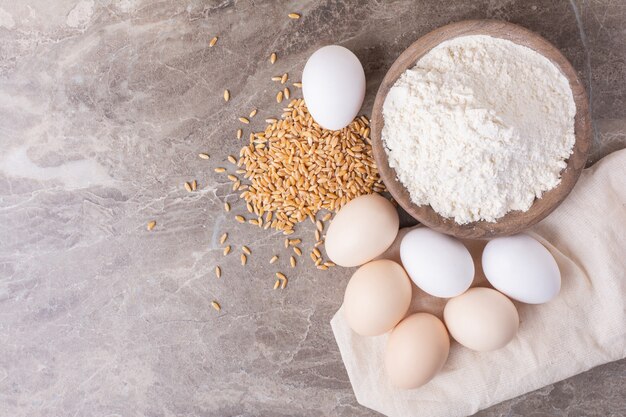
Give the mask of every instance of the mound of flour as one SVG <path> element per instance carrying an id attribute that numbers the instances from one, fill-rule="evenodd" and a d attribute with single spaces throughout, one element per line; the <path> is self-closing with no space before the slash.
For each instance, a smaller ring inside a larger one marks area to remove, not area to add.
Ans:
<path id="1" fill-rule="evenodd" d="M 422 57 L 413 68 L 403 73 L 387 95 L 383 108 L 384 126 L 382 134 L 390 165 L 396 170 L 398 178 L 409 191 L 412 199 L 418 205 L 430 204 L 436 212 L 461 224 L 482 220 L 493 221 L 513 210 L 526 211 L 542 193 L 555 187 L 560 181 L 560 172 L 565 166 L 575 141 L 574 130 L 575 103 L 567 80 L 554 64 L 535 51 L 507 40 L 483 36 L 466 36 L 444 42 Z"/>

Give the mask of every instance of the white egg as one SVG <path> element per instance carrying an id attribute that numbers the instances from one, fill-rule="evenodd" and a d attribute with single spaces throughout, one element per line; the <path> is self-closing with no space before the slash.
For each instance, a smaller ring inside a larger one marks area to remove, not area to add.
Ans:
<path id="1" fill-rule="evenodd" d="M 351 123 L 360 110 L 365 94 L 365 76 L 363 68 L 357 56 L 346 48 L 336 45 L 331 45 L 319 49 L 309 58 L 303 70 L 302 81 L 303 94 L 305 102 L 312 117 L 321 127 L 332 130 L 339 130 Z"/>
<path id="2" fill-rule="evenodd" d="M 493 239 L 485 247 L 482 256 L 482 266 L 486 277 L 493 287 L 515 300 L 530 304 L 537 304 L 544 303 L 554 298 L 560 292 L 561 276 L 557 263 L 551 253 L 539 242 L 528 235 L 521 234 L 512 236 Z"/>
<path id="3" fill-rule="evenodd" d="M 472 283 L 475 271 L 473 261 L 469 251 L 460 241 L 452 237 L 427 228 L 421 227 L 406 234 L 400 245 L 400 254 L 403 266 L 414 283 L 425 292 L 436 297 L 448 298 L 458 296 L 468 289 Z"/>

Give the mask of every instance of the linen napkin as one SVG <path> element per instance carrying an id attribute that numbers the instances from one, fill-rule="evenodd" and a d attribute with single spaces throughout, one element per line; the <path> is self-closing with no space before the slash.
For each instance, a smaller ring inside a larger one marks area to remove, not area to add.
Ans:
<path id="1" fill-rule="evenodd" d="M 584 172 L 571 194 L 554 212 L 527 232 L 546 246 L 557 260 L 562 276 L 561 293 L 553 300 L 543 305 L 528 305 L 516 302 L 520 317 L 520 327 L 517 337 L 505 347 L 496 351 L 479 353 L 466 349 L 451 339 L 450 355 L 442 371 L 426 385 L 414 390 L 400 390 L 391 386 L 385 374 L 383 356 L 387 336 L 363 337 L 353 333 L 347 324 L 341 307 L 330 322 L 358 403 L 391 417 L 425 416 L 434 417 L 466 416 L 495 404 L 572 376 L 599 365 L 626 357 L 626 150 L 621 150 L 606 157 Z M 427 311 L 441 318 L 445 300 L 429 296 L 414 287 L 410 312 Z M 480 266 L 480 255 L 485 242 L 466 241 L 477 265 L 477 274 L 473 285 L 487 286 Z"/>

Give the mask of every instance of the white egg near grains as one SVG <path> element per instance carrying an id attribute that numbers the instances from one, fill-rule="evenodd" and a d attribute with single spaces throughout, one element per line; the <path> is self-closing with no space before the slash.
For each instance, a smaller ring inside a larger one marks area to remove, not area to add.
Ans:
<path id="1" fill-rule="evenodd" d="M 551 253 L 539 242 L 530 236 L 523 234 L 492 239 L 485 247 L 482 256 L 482 265 L 486 278 L 492 286 L 512 299 L 529 304 L 541 304 L 549 301 L 559 294 L 561 283 L 561 275 L 557 264 Z"/>
<path id="2" fill-rule="evenodd" d="M 359 268 L 352 276 L 346 288 L 343 305 L 344 316 L 352 330 L 361 336 L 375 336 L 380 335 L 392 329 L 405 315 L 411 302 L 412 288 L 409 278 L 403 268 L 395 262 L 388 260 L 378 260 L 367 263 Z"/>
<path id="3" fill-rule="evenodd" d="M 386 250 L 393 242 L 399 230 L 399 216 L 394 206 L 388 200 L 377 194 L 370 194 L 357 197 L 349 202 L 339 210 L 332 221 L 326 233 L 325 246 L 326 252 L 330 260 L 336 264 L 345 267 L 359 266 L 375 258 Z"/>
<path id="4" fill-rule="evenodd" d="M 407 233 L 402 240 L 400 247 L 400 256 L 404 267 L 412 281 L 425 292 L 436 297 L 447 298 L 458 296 L 469 288 L 473 280 L 475 272 L 474 262 L 468 249 L 458 240 L 452 237 L 421 226 Z"/>
<path id="5" fill-rule="evenodd" d="M 305 102 L 312 117 L 321 127 L 331 130 L 339 130 L 351 123 L 358 113 L 364 100 L 366 87 L 364 70 L 358 58 L 347 48 L 336 45 L 329 45 L 321 48 L 311 55 L 304 68 L 302 78 L 302 89 Z"/>

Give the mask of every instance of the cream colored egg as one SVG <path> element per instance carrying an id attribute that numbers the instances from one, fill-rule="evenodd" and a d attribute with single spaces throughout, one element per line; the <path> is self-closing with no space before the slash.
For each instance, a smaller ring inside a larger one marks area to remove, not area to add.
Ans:
<path id="1" fill-rule="evenodd" d="M 370 262 L 360 267 L 353 275 L 346 288 L 343 307 L 345 316 L 350 327 L 357 333 L 364 336 L 374 336 L 382 334 L 392 329 L 405 315 L 410 305 L 412 292 L 410 280 L 402 267 L 398 264 L 389 260 L 379 260 Z"/>
<path id="2" fill-rule="evenodd" d="M 346 267 L 359 266 L 373 259 L 384 252 L 393 242 L 398 232 L 399 222 L 398 214 L 394 206 L 386 199 L 377 194 L 371 194 L 358 197 L 347 203 L 335 216 L 328 229 L 325 241 L 325 248 L 329 258 L 338 265 Z"/>
<path id="3" fill-rule="evenodd" d="M 477 287 L 470 289 L 463 294 L 449 300 L 444 309 L 444 321 L 452 337 L 462 345 L 470 349 L 478 351 L 489 351 L 501 348 L 508 344 L 516 335 L 519 325 L 519 316 L 514 304 L 504 295 L 494 289 Z"/>
<path id="4" fill-rule="evenodd" d="M 385 353 L 385 362 L 386 372 L 393 386 L 405 389 L 414 389 L 427 383 L 441 370 L 447 359 L 450 345 L 449 337 L 444 325 L 437 317 L 426 313 L 416 313 L 402 320 L 392 331 L 388 340 Z"/>

